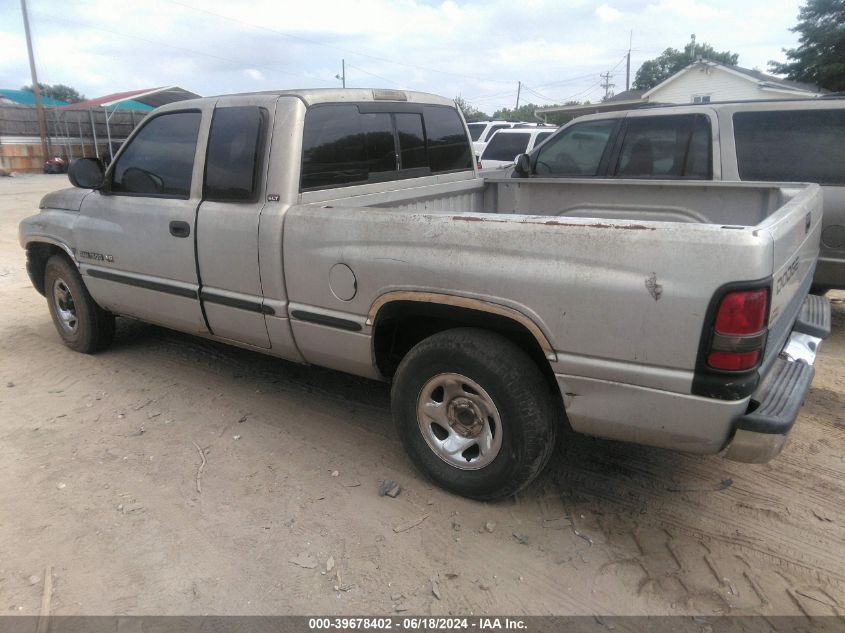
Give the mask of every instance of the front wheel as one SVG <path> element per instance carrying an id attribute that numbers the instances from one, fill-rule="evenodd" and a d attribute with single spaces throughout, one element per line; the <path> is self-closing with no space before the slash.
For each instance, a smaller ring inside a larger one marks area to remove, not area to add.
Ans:
<path id="1" fill-rule="evenodd" d="M 89 294 L 78 270 L 66 257 L 55 255 L 48 260 L 45 270 L 45 292 L 52 319 L 57 330 L 64 343 L 70 348 L 83 353 L 94 353 L 106 348 L 111 344 L 114 334 L 115 322 L 114 315 L 100 308 Z"/>
<path id="2" fill-rule="evenodd" d="M 458 328 L 435 334 L 415 346 L 403 359 L 395 375 L 391 395 L 392 409 L 399 436 L 412 461 L 438 485 L 457 494 L 481 500 L 488 500 L 508 496 L 527 486 L 547 464 L 554 446 L 556 430 L 561 418 L 559 406 L 539 368 L 521 349 L 508 339 L 496 333 L 472 328 Z"/>

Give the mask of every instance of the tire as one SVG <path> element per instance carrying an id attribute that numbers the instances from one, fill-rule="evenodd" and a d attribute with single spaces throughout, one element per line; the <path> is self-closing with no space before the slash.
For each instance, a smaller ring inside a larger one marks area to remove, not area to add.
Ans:
<path id="1" fill-rule="evenodd" d="M 460 495 L 480 500 L 490 500 L 514 494 L 529 484 L 546 465 L 554 449 L 556 432 L 562 420 L 562 410 L 537 365 L 515 344 L 497 333 L 473 328 L 457 328 L 438 333 L 420 342 L 404 357 L 395 374 L 391 392 L 391 403 L 394 420 L 402 444 L 416 466 L 439 486 Z"/>
<path id="2" fill-rule="evenodd" d="M 113 340 L 115 325 L 114 315 L 104 310 L 94 302 L 87 290 L 77 268 L 65 256 L 55 255 L 48 260 L 45 269 L 45 294 L 53 322 L 65 345 L 76 351 L 90 354 L 108 348 Z"/>

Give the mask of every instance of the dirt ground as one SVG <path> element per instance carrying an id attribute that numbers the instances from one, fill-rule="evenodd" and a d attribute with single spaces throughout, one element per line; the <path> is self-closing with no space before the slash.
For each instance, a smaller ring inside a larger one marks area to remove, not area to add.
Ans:
<path id="1" fill-rule="evenodd" d="M 68 185 L 65 176 L 30 176 L 0 179 L 0 613 L 38 614 L 46 568 L 53 568 L 52 613 L 57 614 L 649 614 L 843 614 L 845 602 L 845 293 L 834 293 L 834 334 L 823 344 L 811 393 L 784 454 L 767 465 L 748 465 L 565 434 L 551 467 L 527 492 L 503 503 L 478 503 L 447 494 L 429 484 L 407 461 L 391 426 L 387 386 L 317 368 L 299 366 L 140 323 L 120 319 L 114 347 L 91 357 L 65 349 L 54 330 L 44 299 L 30 286 L 17 238 L 17 222 L 35 211 L 42 194 Z M 379 480 L 399 481 L 403 492 L 396 498 L 378 496 Z M 207 459 L 198 494 L 195 481 L 201 460 L 199 446 Z"/>

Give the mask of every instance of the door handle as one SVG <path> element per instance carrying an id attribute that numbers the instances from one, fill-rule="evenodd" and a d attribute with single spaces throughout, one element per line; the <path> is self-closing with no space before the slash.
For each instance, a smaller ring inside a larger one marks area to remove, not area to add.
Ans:
<path id="1" fill-rule="evenodd" d="M 187 222 L 181 221 L 170 221 L 169 228 L 171 235 L 181 238 L 187 238 L 190 234 L 190 226 Z"/>

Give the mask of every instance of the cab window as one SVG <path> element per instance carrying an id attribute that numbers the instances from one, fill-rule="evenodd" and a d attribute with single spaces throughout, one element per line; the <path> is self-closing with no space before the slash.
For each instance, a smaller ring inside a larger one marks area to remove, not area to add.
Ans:
<path id="1" fill-rule="evenodd" d="M 582 122 L 574 125 L 549 139 L 538 149 L 534 163 L 534 173 L 539 176 L 595 177 L 598 173 L 602 158 L 606 151 L 613 131 L 618 123 L 615 119 Z"/>
<path id="2" fill-rule="evenodd" d="M 143 126 L 118 158 L 113 169 L 110 187 L 110 192 L 145 196 L 189 199 L 201 112 L 194 111 L 162 114 L 152 119 Z"/>
<path id="3" fill-rule="evenodd" d="M 733 119 L 739 177 L 743 180 L 810 182 L 826 185 L 845 185 L 845 109 L 817 109 L 798 111 L 741 112 L 733 114 Z"/>
<path id="4" fill-rule="evenodd" d="M 685 114 L 626 118 L 622 147 L 613 175 L 620 178 L 683 179 L 708 179 L 712 178 L 711 155 L 711 135 L 709 118 L 702 114 Z"/>
<path id="5" fill-rule="evenodd" d="M 209 137 L 204 180 L 203 199 L 211 201 L 255 201 L 257 196 L 267 116 L 266 110 L 255 106 L 219 107 L 214 112 Z"/>

